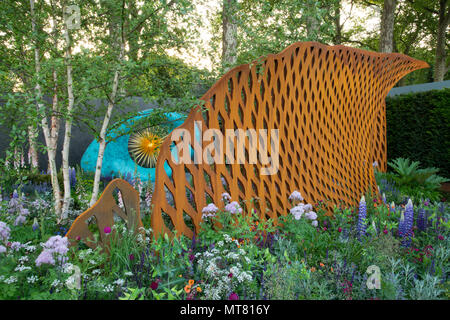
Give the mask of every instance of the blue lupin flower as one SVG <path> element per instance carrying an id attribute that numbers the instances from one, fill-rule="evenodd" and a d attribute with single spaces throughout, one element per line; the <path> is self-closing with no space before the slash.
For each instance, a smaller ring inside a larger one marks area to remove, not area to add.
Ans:
<path id="1" fill-rule="evenodd" d="M 39 225 L 36 218 L 35 217 L 33 223 L 32 227 L 33 231 L 36 231 L 39 227 Z"/>
<path id="2" fill-rule="evenodd" d="M 418 214 L 417 222 L 417 226 L 420 231 L 425 231 L 426 227 L 426 215 L 425 210 L 424 208 L 420 208 Z"/>
<path id="3" fill-rule="evenodd" d="M 73 168 L 69 168 L 69 179 L 70 185 L 71 187 L 75 187 L 76 183 L 76 172 L 75 168 L 71 167 Z"/>
<path id="4" fill-rule="evenodd" d="M 383 192 L 382 196 L 382 200 L 385 205 L 387 202 L 385 193 Z"/>
<path id="5" fill-rule="evenodd" d="M 358 238 L 361 239 L 361 237 L 365 235 L 366 229 L 366 214 L 367 212 L 365 198 L 363 195 L 362 197 L 359 204 L 359 210 L 358 217 L 357 232 Z"/>
<path id="6" fill-rule="evenodd" d="M 412 229 L 414 220 L 414 214 L 413 205 L 411 199 L 409 199 L 407 203 L 406 208 L 404 214 L 402 212 L 402 215 L 399 227 L 400 236 L 402 237 L 402 246 L 404 246 L 409 247 L 411 243 Z"/>

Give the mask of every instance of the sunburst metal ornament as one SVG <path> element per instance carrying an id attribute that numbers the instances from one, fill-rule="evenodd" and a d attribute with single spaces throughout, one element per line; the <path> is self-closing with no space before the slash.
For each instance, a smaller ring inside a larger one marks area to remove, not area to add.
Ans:
<path id="1" fill-rule="evenodd" d="M 131 135 L 129 139 L 128 148 L 130 154 L 133 159 L 139 166 L 148 168 L 152 168 L 156 166 L 157 158 L 159 153 L 160 147 L 165 137 L 161 137 L 149 129 L 144 130 Z"/>

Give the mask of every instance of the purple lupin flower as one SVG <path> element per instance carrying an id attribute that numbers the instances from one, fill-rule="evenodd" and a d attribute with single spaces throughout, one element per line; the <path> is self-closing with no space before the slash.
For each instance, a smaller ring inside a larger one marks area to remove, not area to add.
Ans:
<path id="1" fill-rule="evenodd" d="M 387 202 L 385 193 L 383 192 L 382 196 L 382 200 L 385 205 Z"/>
<path id="2" fill-rule="evenodd" d="M 71 187 L 75 187 L 76 183 L 76 172 L 75 168 L 71 167 L 73 168 L 69 168 L 69 179 L 70 185 Z"/>
<path id="3" fill-rule="evenodd" d="M 413 204 L 410 198 L 407 203 L 406 208 L 404 214 L 402 212 L 402 214 L 399 227 L 400 236 L 402 237 L 402 246 L 409 247 L 411 242 L 412 230 L 414 218 Z"/>
<path id="4" fill-rule="evenodd" d="M 363 195 L 362 197 L 359 204 L 359 210 L 358 217 L 357 232 L 358 238 L 361 239 L 361 237 L 365 235 L 366 229 L 366 214 L 367 212 L 365 198 Z"/>
<path id="5" fill-rule="evenodd" d="M 425 210 L 424 208 L 420 208 L 418 214 L 417 222 L 417 226 L 420 231 L 425 231 L 426 227 L 426 215 Z"/>

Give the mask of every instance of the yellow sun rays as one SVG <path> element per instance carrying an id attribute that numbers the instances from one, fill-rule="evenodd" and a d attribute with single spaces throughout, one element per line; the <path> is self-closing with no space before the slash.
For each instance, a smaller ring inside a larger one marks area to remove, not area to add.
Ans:
<path id="1" fill-rule="evenodd" d="M 147 129 L 131 135 L 129 139 L 128 148 L 130 153 L 137 164 L 143 167 L 152 168 L 156 166 L 157 158 L 159 153 L 160 147 L 164 139 L 154 133 L 150 129 Z"/>

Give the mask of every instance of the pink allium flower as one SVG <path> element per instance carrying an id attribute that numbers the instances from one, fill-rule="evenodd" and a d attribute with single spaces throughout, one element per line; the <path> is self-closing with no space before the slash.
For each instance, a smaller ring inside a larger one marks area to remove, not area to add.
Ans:
<path id="1" fill-rule="evenodd" d="M 227 300 L 239 300 L 239 296 L 234 292 L 233 292 L 229 295 L 229 299 Z"/>
<path id="2" fill-rule="evenodd" d="M 444 237 L 441 235 L 439 235 L 438 238 L 440 240 L 444 240 Z"/>
<path id="3" fill-rule="evenodd" d="M 134 260 L 134 258 L 135 258 L 133 254 L 130 254 L 129 257 L 130 260 Z"/>
<path id="4" fill-rule="evenodd" d="M 342 228 L 340 226 L 338 229 L 339 234 L 340 233 L 342 232 Z"/>
<path id="5" fill-rule="evenodd" d="M 110 234 L 111 232 L 111 228 L 108 226 L 107 225 L 104 229 L 104 233 L 106 234 Z"/>

